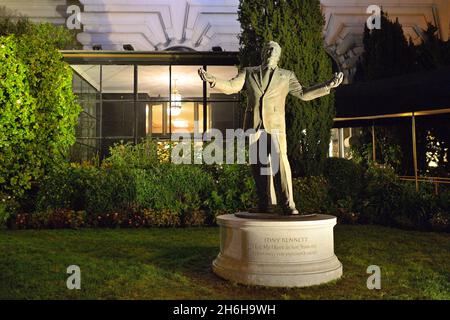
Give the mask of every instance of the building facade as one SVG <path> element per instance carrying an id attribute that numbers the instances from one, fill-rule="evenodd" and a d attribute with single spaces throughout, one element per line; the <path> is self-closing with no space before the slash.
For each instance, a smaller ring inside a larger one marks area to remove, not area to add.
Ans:
<path id="1" fill-rule="evenodd" d="M 90 59 L 78 59 L 67 56 L 74 70 L 74 88 L 84 109 L 78 130 L 78 147 L 87 155 L 92 149 L 103 152 L 116 140 L 135 141 L 149 134 L 159 138 L 166 138 L 170 133 L 182 131 L 194 133 L 211 126 L 222 130 L 241 126 L 242 116 L 239 106 L 239 95 L 226 96 L 207 88 L 198 79 L 197 70 L 201 65 L 220 77 L 230 78 L 237 73 L 235 57 L 231 54 L 238 51 L 240 26 L 237 17 L 239 0 L 30 0 L 0 0 L 0 7 L 16 15 L 24 15 L 37 22 L 45 21 L 77 29 L 77 37 L 84 50 L 97 50 Z M 448 0 L 379 0 L 375 3 L 371 0 L 319 0 L 326 23 L 323 31 L 325 48 L 345 77 L 347 83 L 351 82 L 357 61 L 363 50 L 362 41 L 364 26 L 370 14 L 367 10 L 370 5 L 376 4 L 402 24 L 406 36 L 418 44 L 429 22 L 437 26 L 440 38 L 448 41 L 450 29 L 450 5 Z M 333 129 L 329 155 L 345 157 L 349 152 L 349 139 L 356 130 L 351 128 Z M 142 60 L 125 61 L 113 53 L 124 51 L 146 52 Z M 232 53 L 224 60 L 220 54 L 214 59 L 204 53 L 214 51 Z M 175 58 L 174 52 L 186 52 L 181 60 Z M 203 55 L 203 59 L 184 58 L 196 54 Z M 162 60 L 151 52 L 167 55 Z M 110 58 L 102 58 L 98 50 Z"/>
<path id="2" fill-rule="evenodd" d="M 211 51 L 213 47 L 219 47 L 226 51 L 238 51 L 239 47 L 238 35 L 240 31 L 237 15 L 239 0 L 65 0 L 1 0 L 0 5 L 14 12 L 28 16 L 34 21 L 47 21 L 57 24 L 70 24 L 71 18 L 76 12 L 73 6 L 78 6 L 80 21 L 78 39 L 86 51 L 95 48 L 118 51 L 124 50 L 124 45 L 131 45 L 135 51 L 160 51 L 182 47 L 197 51 Z M 362 38 L 364 25 L 369 15 L 366 11 L 370 5 L 377 5 L 387 12 L 392 19 L 398 19 L 404 28 L 405 36 L 417 43 L 421 41 L 422 32 L 430 22 L 438 27 L 439 36 L 445 41 L 449 39 L 450 27 L 450 5 L 448 0 L 320 0 L 323 14 L 325 18 L 324 37 L 325 47 L 351 82 L 357 57 L 362 53 Z"/>

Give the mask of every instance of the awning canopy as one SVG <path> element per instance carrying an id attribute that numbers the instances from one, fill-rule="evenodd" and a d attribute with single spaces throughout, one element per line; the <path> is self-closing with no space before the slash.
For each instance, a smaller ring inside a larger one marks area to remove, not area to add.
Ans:
<path id="1" fill-rule="evenodd" d="M 352 127 L 386 123 L 390 119 L 411 116 L 412 112 L 416 112 L 416 115 L 429 115 L 450 112 L 450 67 L 445 67 L 435 70 L 410 74 L 387 79 L 383 79 L 346 85 L 337 88 L 335 96 L 336 115 L 334 127 Z"/>

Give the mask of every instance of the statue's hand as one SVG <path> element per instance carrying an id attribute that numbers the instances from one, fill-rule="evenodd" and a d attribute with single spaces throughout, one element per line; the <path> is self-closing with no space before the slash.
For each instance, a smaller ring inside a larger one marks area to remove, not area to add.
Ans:
<path id="1" fill-rule="evenodd" d="M 206 81 L 212 84 L 213 83 L 215 82 L 215 77 L 207 72 L 202 68 L 199 68 L 198 71 L 198 73 L 200 77 L 203 81 Z"/>
<path id="2" fill-rule="evenodd" d="M 341 72 L 337 73 L 334 73 L 334 75 L 332 79 L 327 82 L 327 87 L 331 88 L 335 88 L 339 86 L 342 82 L 344 78 L 344 74 Z"/>

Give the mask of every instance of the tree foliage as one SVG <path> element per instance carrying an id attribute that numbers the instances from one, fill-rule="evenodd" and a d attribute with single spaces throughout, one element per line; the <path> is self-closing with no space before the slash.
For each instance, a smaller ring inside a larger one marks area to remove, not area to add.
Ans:
<path id="1" fill-rule="evenodd" d="M 364 46 L 364 52 L 358 65 L 355 77 L 355 81 L 367 81 L 434 69 L 450 64 L 450 41 L 445 42 L 438 38 L 436 27 L 431 24 L 423 32 L 423 41 L 415 46 L 410 38 L 409 42 L 404 35 L 402 25 L 396 20 L 392 22 L 384 11 L 381 18 L 381 29 L 370 30 L 365 26 L 363 42 Z M 450 165 L 447 159 L 450 155 L 450 133 L 448 123 L 448 115 L 420 117 L 416 119 L 416 129 L 418 164 L 419 170 L 422 174 L 443 175 L 448 175 L 450 171 Z M 378 162 L 390 165 L 400 174 L 413 174 L 411 138 L 411 123 L 407 121 L 395 120 L 395 126 L 386 126 L 382 128 L 376 128 L 377 152 Z M 365 127 L 363 134 L 359 138 L 359 145 L 353 147 L 354 156 L 367 160 L 364 154 L 370 153 L 372 147 L 370 129 Z M 430 161 L 438 164 L 437 168 L 429 168 Z"/>
<path id="2" fill-rule="evenodd" d="M 29 186 L 30 180 L 39 175 L 39 168 L 33 164 L 37 162 L 36 155 L 33 151 L 34 147 L 33 141 L 36 139 L 36 130 L 38 126 L 35 116 L 36 110 L 36 99 L 31 95 L 27 77 L 27 67 L 17 56 L 17 45 L 14 37 L 0 38 L 0 127 L 0 184 L 3 189 L 21 190 Z"/>
<path id="3" fill-rule="evenodd" d="M 50 23 L 33 24 L 27 17 L 18 15 L 4 7 L 0 7 L 0 36 L 16 35 L 17 36 L 38 34 L 42 41 L 59 49 L 81 49 L 80 43 L 76 39 L 76 30 L 69 30 L 63 26 L 56 26 Z"/>
<path id="4" fill-rule="evenodd" d="M 369 30 L 366 24 L 364 28 L 364 35 L 363 40 L 364 50 L 355 75 L 355 80 L 360 81 L 364 81 L 396 76 L 410 72 L 414 70 L 414 59 L 413 46 L 412 42 L 407 40 L 404 35 L 402 26 L 397 19 L 394 21 L 389 20 L 387 13 L 381 11 L 381 28 Z"/>
<path id="5" fill-rule="evenodd" d="M 70 147 L 75 141 L 75 126 L 81 109 L 72 91 L 72 72 L 69 66 L 62 60 L 62 56 L 57 49 L 71 38 L 69 34 L 49 24 L 31 25 L 18 27 L 10 26 L 7 30 L 27 30 L 16 36 L 0 37 L 0 174 L 0 192 L 11 193 L 17 196 L 23 195 L 25 190 L 30 188 L 32 182 L 41 178 L 49 169 L 65 160 Z"/>
<path id="6" fill-rule="evenodd" d="M 240 58 L 241 66 L 252 66 L 260 64 L 260 52 L 264 43 L 271 40 L 277 41 L 283 49 L 282 57 L 279 66 L 293 71 L 303 86 L 310 86 L 326 80 L 331 77 L 332 66 L 331 61 L 324 48 L 322 33 L 324 21 L 318 0 L 241 0 L 238 14 L 242 29 L 240 37 Z M 334 114 L 334 98 L 331 94 L 313 101 L 305 102 L 293 97 L 288 97 L 286 105 L 286 120 L 288 143 L 288 152 L 294 176 L 305 175 L 316 175 L 321 173 L 327 153 Z"/>

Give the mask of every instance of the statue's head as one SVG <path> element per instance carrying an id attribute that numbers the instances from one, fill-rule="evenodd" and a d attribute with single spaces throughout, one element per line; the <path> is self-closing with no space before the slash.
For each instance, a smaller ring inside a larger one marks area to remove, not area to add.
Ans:
<path id="1" fill-rule="evenodd" d="M 273 41 L 269 41 L 263 46 L 262 53 L 262 65 L 264 66 L 273 67 L 271 68 L 276 67 L 280 59 L 281 55 L 281 51 L 282 51 L 280 46 L 277 42 Z"/>

